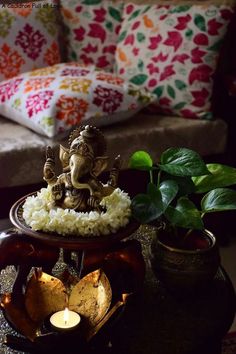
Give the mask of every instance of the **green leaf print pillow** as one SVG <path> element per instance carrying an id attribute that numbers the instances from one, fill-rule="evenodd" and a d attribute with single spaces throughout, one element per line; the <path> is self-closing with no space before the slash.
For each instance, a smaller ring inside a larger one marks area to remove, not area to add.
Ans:
<path id="1" fill-rule="evenodd" d="M 116 53 L 116 59 L 115 72 L 139 87 L 144 87 L 157 96 L 157 104 L 151 108 L 155 111 L 170 115 L 176 115 L 188 118 L 197 118 L 212 119 L 211 102 L 213 83 L 213 76 L 215 72 L 221 44 L 223 40 L 233 13 L 235 1 L 226 0 L 223 4 L 218 5 L 211 2 L 199 2 L 179 4 L 168 2 L 164 5 L 157 4 L 153 5 L 138 5 L 131 3 L 124 6 L 122 28 L 121 26 Z"/>
<path id="2" fill-rule="evenodd" d="M 76 60 L 86 64 L 93 64 L 97 67 L 108 71 L 112 71 L 114 67 L 116 45 L 122 20 L 123 2 L 119 1 L 103 0 L 86 0 L 82 1 L 66 0 L 61 0 L 61 6 L 60 8 L 63 21 L 67 31 L 66 35 L 68 44 L 67 53 L 68 51 L 68 61 L 72 61 Z"/>

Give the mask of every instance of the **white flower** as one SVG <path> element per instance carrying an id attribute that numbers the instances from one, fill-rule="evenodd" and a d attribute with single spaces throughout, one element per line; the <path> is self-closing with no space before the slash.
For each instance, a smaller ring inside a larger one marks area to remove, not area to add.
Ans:
<path id="1" fill-rule="evenodd" d="M 110 195 L 106 197 L 101 201 L 100 205 L 104 207 L 106 211 L 100 213 L 96 211 L 84 212 L 76 212 L 71 209 L 64 209 L 54 206 L 51 196 L 51 187 L 43 188 L 34 196 L 27 197 L 23 207 L 23 216 L 28 226 L 37 231 L 40 230 L 46 232 L 55 232 L 65 236 L 74 235 L 87 237 L 92 236 L 108 235 L 117 231 L 118 229 L 127 225 L 131 214 L 131 208 L 130 210 L 131 201 L 129 195 L 118 188 Z"/>

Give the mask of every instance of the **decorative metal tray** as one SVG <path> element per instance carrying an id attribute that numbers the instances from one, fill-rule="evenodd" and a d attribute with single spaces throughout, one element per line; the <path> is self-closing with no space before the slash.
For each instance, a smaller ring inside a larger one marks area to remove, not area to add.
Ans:
<path id="1" fill-rule="evenodd" d="M 14 226 L 15 226 L 27 235 L 52 245 L 59 247 L 76 250 L 79 249 L 85 249 L 98 248 L 102 247 L 107 246 L 113 243 L 128 237 L 138 229 L 140 225 L 135 219 L 131 219 L 128 225 L 120 229 L 115 233 L 103 236 L 90 237 L 70 236 L 64 236 L 54 233 L 49 233 L 37 231 L 32 230 L 25 222 L 23 215 L 23 205 L 25 201 L 28 196 L 36 195 L 37 192 L 33 192 L 19 199 L 12 207 L 10 211 L 10 219 Z"/>

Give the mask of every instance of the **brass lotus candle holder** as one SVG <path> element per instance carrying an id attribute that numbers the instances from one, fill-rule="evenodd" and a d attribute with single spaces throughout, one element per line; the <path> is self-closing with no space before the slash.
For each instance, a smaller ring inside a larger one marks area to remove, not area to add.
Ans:
<path id="1" fill-rule="evenodd" d="M 25 293 L 15 301 L 10 294 L 4 294 L 1 301 L 1 306 L 7 320 L 17 332 L 25 337 L 27 346 L 31 344 L 32 350 L 36 350 L 45 346 L 45 351 L 48 346 L 49 341 L 56 339 L 57 343 L 61 343 L 59 337 L 65 338 L 69 333 L 71 342 L 76 337 L 76 341 L 88 345 L 91 340 L 115 313 L 117 309 L 126 304 L 128 294 L 123 294 L 120 300 L 114 302 L 112 298 L 112 291 L 110 283 L 105 273 L 100 269 L 94 271 L 88 274 L 80 280 L 70 276 L 69 288 L 59 278 L 52 276 L 37 269 L 33 274 L 27 283 Z M 11 335 L 5 343 L 11 346 L 12 339 Z M 60 313 L 64 312 L 69 315 L 64 320 Z M 17 347 L 17 340 L 14 336 L 14 346 Z M 22 345 L 22 339 L 18 340 Z M 64 343 L 65 346 L 69 344 Z"/>

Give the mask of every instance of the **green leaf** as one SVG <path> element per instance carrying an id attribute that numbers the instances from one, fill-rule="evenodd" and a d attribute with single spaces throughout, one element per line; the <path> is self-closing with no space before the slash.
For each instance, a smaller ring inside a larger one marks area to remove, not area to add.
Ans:
<path id="1" fill-rule="evenodd" d="M 130 158 L 129 163 L 129 167 L 134 169 L 145 170 L 151 170 L 153 165 L 153 162 L 150 156 L 147 152 L 143 151 L 136 151 Z"/>
<path id="2" fill-rule="evenodd" d="M 212 120 L 214 117 L 213 113 L 211 112 L 203 112 L 205 113 L 201 115 L 201 119 L 208 120 Z"/>
<path id="3" fill-rule="evenodd" d="M 135 76 L 130 79 L 130 82 L 137 85 L 141 85 L 147 80 L 148 76 L 149 75 L 143 74 L 139 74 Z"/>
<path id="4" fill-rule="evenodd" d="M 122 17 L 120 11 L 113 7 L 109 7 L 108 9 L 110 16 L 116 20 L 116 21 L 120 22 L 122 21 Z"/>
<path id="5" fill-rule="evenodd" d="M 139 32 L 137 34 L 137 41 L 141 43 L 144 41 L 145 41 L 146 37 L 143 33 Z"/>
<path id="6" fill-rule="evenodd" d="M 134 11 L 130 17 L 129 16 L 128 21 L 130 21 L 130 20 L 135 18 L 139 15 L 141 10 L 139 9 L 135 11 Z"/>
<path id="7" fill-rule="evenodd" d="M 198 176 L 205 175 L 210 173 L 207 168 L 206 165 L 198 153 L 192 150 L 185 148 L 170 148 L 162 153 L 161 158 L 161 162 L 159 168 L 163 171 L 167 172 L 172 175 L 185 177 L 186 176 Z"/>
<path id="8" fill-rule="evenodd" d="M 101 3 L 103 1 L 99 0 L 83 0 L 82 3 L 82 4 L 89 5 L 96 5 Z"/>
<path id="9" fill-rule="evenodd" d="M 73 60 L 77 60 L 77 53 L 73 51 L 71 53 L 71 57 Z"/>
<path id="10" fill-rule="evenodd" d="M 162 178 L 166 180 L 170 179 L 176 183 L 177 183 L 178 187 L 178 197 L 183 196 L 185 196 L 195 192 L 195 186 L 192 180 L 192 177 L 190 176 L 181 177 L 179 176 L 175 176 L 169 175 L 169 174 L 164 172 L 162 175 L 164 177 Z"/>
<path id="11" fill-rule="evenodd" d="M 165 214 L 166 218 L 174 225 L 185 228 L 194 229 L 198 229 L 200 230 L 204 228 L 203 222 L 199 211 L 196 207 L 189 199 L 185 197 L 180 197 L 175 208 L 171 206 L 170 206 L 166 209 Z"/>
<path id="12" fill-rule="evenodd" d="M 178 192 L 178 186 L 176 182 L 171 180 L 165 180 L 167 181 L 163 181 L 160 185 L 160 191 L 162 199 L 163 207 L 163 211 L 167 210 L 166 209 L 173 200 L 177 194 Z"/>
<path id="13" fill-rule="evenodd" d="M 195 25 L 202 31 L 206 31 L 206 23 L 205 19 L 202 15 L 198 14 L 199 15 L 195 15 L 194 20 Z"/>
<path id="14" fill-rule="evenodd" d="M 193 33 L 193 30 L 189 29 L 185 32 L 185 35 L 187 39 L 191 39 L 193 35 L 194 31 Z"/>
<path id="15" fill-rule="evenodd" d="M 162 210 L 162 196 L 160 191 L 155 184 L 151 183 L 149 183 L 147 189 L 147 193 L 152 201 L 158 208 Z"/>
<path id="16" fill-rule="evenodd" d="M 111 22 L 107 22 L 106 21 L 105 26 L 111 33 L 113 30 L 113 23 Z"/>
<path id="17" fill-rule="evenodd" d="M 181 110 L 186 104 L 186 102 L 181 102 L 177 104 L 176 104 L 173 108 L 177 110 Z"/>
<path id="18" fill-rule="evenodd" d="M 219 51 L 221 48 L 223 41 L 222 39 L 220 40 L 215 43 L 210 47 L 207 49 L 209 50 L 217 52 L 219 52 Z"/>
<path id="19" fill-rule="evenodd" d="M 220 164 L 207 164 L 207 168 L 212 173 L 209 175 L 194 177 L 192 177 L 193 182 L 195 186 L 195 189 L 196 193 L 204 193 L 216 188 L 227 187 L 236 184 L 236 168 Z"/>
<path id="20" fill-rule="evenodd" d="M 139 70 L 142 71 L 143 71 L 144 65 L 143 60 L 139 59 L 138 62 L 138 64 L 137 65 Z"/>
<path id="21" fill-rule="evenodd" d="M 175 91 L 172 86 L 168 85 L 167 86 L 167 92 L 170 97 L 174 99 L 176 96 Z"/>
<path id="22" fill-rule="evenodd" d="M 178 90 L 182 90 L 186 88 L 187 87 L 186 83 L 180 80 L 175 80 L 175 85 Z"/>
<path id="23" fill-rule="evenodd" d="M 151 5 L 149 5 L 145 8 L 144 9 L 142 13 L 143 14 L 147 12 L 147 10 L 148 12 L 151 7 Z"/>
<path id="24" fill-rule="evenodd" d="M 161 207 L 159 208 L 153 201 L 150 196 L 151 195 L 143 194 L 139 194 L 133 198 L 131 204 L 132 216 L 142 223 L 148 223 L 158 218 L 163 212 Z"/>
<path id="25" fill-rule="evenodd" d="M 126 37 L 127 33 L 127 31 L 124 31 L 120 33 L 118 40 L 118 42 L 122 42 Z"/>
<path id="26" fill-rule="evenodd" d="M 174 7 L 173 8 L 171 11 L 170 9 L 170 13 L 178 13 L 188 11 L 190 9 L 190 5 L 183 5 Z"/>
<path id="27" fill-rule="evenodd" d="M 219 211 L 232 210 L 236 209 L 236 191 L 228 188 L 218 188 L 211 191 L 205 195 L 202 199 L 201 203 L 202 211 L 205 213 L 214 212 Z"/>
<path id="28" fill-rule="evenodd" d="M 153 89 L 153 93 L 159 97 L 160 98 L 163 93 L 164 89 L 164 86 L 161 86 L 157 87 L 154 91 Z"/>

